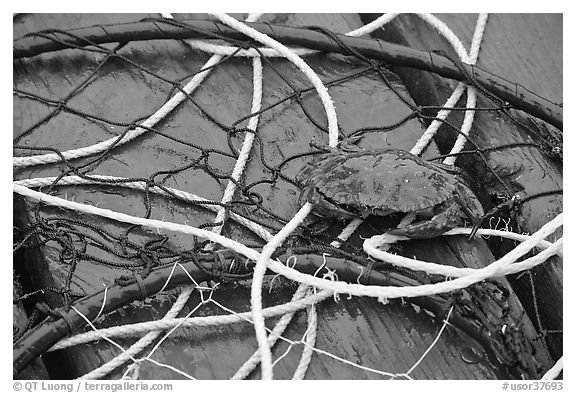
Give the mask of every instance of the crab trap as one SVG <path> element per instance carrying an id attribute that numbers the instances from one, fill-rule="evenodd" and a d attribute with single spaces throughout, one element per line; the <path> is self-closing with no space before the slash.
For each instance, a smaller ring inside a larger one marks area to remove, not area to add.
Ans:
<path id="1" fill-rule="evenodd" d="M 13 52 L 14 335 L 13 354 L 14 378 L 51 379 L 532 379 L 560 377 L 562 362 L 562 15 L 247 14 L 243 15 L 15 14 Z M 517 46 L 517 37 L 542 34 L 542 42 Z"/>

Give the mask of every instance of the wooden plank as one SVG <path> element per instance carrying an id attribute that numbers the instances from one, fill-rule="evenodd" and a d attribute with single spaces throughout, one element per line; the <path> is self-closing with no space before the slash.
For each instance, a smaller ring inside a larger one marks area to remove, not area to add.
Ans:
<path id="1" fill-rule="evenodd" d="M 370 299 L 341 299 L 339 303 L 328 301 L 319 306 L 320 323 L 317 347 L 359 364 L 394 373 L 407 371 L 430 345 L 440 327 L 426 315 L 395 303 L 386 307 Z M 175 366 L 199 378 L 228 378 L 256 349 L 251 325 L 216 328 L 178 330 L 154 353 L 154 359 Z M 152 113 L 168 96 L 171 86 L 115 60 L 101 70 L 97 78 L 70 102 L 71 106 L 99 116 L 125 122 Z M 330 93 L 335 101 L 341 126 L 345 134 L 365 126 L 393 124 L 411 112 L 375 75 L 367 75 L 330 87 Z M 63 97 L 96 67 L 102 55 L 67 53 L 50 54 L 15 63 L 15 79 L 17 88 L 52 97 Z M 98 168 L 98 173 L 120 176 L 147 176 L 160 168 L 175 168 L 199 156 L 198 151 L 149 133 L 114 151 Z M 250 61 L 232 60 L 217 68 L 193 97 L 225 125 L 249 113 L 251 85 Z M 261 115 L 260 134 L 265 160 L 274 166 L 294 152 L 310 151 L 310 140 L 327 141 L 326 135 L 317 129 L 293 102 Z M 413 377 L 434 379 L 451 378 L 473 379 L 497 377 L 499 373 L 484 355 L 474 364 L 463 361 L 463 354 L 471 348 L 482 354 L 482 348 L 464 333 L 449 328 L 435 348 L 413 373 Z M 130 44 L 120 52 L 171 80 L 196 72 L 208 57 L 177 42 Z M 63 114 L 49 121 L 28 140 L 31 146 L 53 145 L 62 150 L 91 144 L 118 134 L 118 127 L 90 122 L 80 117 Z M 226 134 L 188 102 L 157 127 L 173 136 L 199 142 L 203 148 L 221 148 L 227 145 Z M 84 187 L 58 187 L 59 196 L 142 217 L 144 204 L 141 192 L 96 186 Z M 47 364 L 67 364 L 53 377 L 68 378 L 84 374 L 117 355 L 118 351 L 105 341 L 46 356 Z M 456 266 L 469 266 L 479 260 L 488 264 L 494 258 L 482 243 L 456 242 L 460 248 L 432 240 L 424 248 L 421 242 L 406 246 L 404 252 L 445 261 Z M 136 303 L 107 316 L 99 323 L 103 326 L 156 319 L 169 309 L 175 297 L 173 292 Z M 214 216 L 206 210 L 152 196 L 152 218 L 197 225 L 210 221 Z M 323 15 L 291 14 L 266 17 L 265 21 L 293 25 L 322 25 L 340 33 L 360 25 L 358 15 Z M 127 270 L 80 262 L 72 281 L 72 290 L 91 293 Z M 288 219 L 298 210 L 297 191 L 288 182 L 282 182 L 273 187 L 258 186 L 253 189 L 262 195 L 265 206 Z M 207 198 L 217 200 L 222 196 L 222 183 L 199 171 L 181 172 L 167 181 L 165 185 L 198 193 Z M 25 16 L 19 22 L 23 32 L 56 25 L 64 28 L 115 21 L 119 16 L 95 15 L 80 19 L 57 15 Z M 383 378 L 322 355 L 315 355 L 307 378 Z M 409 150 L 422 131 L 417 120 L 410 120 L 393 132 L 368 134 L 362 143 L 369 146 L 393 146 Z M 342 57 L 318 55 L 306 59 L 324 80 L 336 79 L 362 66 Z M 46 107 L 15 95 L 15 135 L 21 132 L 46 114 Z M 50 267 L 28 266 L 45 283 L 55 281 L 61 286 L 68 273 L 58 261 L 60 249 L 51 245 L 42 249 Z M 264 105 L 272 104 L 292 91 L 266 64 L 264 75 L 265 90 Z M 218 301 L 237 311 L 247 311 L 249 306 L 247 288 L 233 287 L 215 291 Z M 297 365 L 300 349 L 293 348 L 275 369 L 277 378 L 289 378 Z M 17 179 L 57 175 L 60 165 L 20 169 L 14 174 Z M 141 379 L 182 378 L 172 371 L 145 363 L 140 370 Z M 260 153 L 257 148 L 247 169 L 246 184 L 270 174 L 263 168 Z M 307 81 L 284 61 L 272 60 L 272 64 L 300 89 Z M 305 94 L 303 99 L 307 109 L 321 124 L 325 123 L 320 102 L 314 94 Z M 108 226 L 111 231 L 120 232 L 127 227 L 110 221 L 67 212 L 66 217 Z M 228 224 L 223 232 L 228 236 L 249 243 L 257 242 L 256 237 L 234 224 Z M 360 247 L 361 237 L 379 233 L 381 223 L 366 222 L 349 244 Z M 305 317 L 301 314 L 285 334 L 297 340 L 305 330 Z M 293 288 L 284 286 L 265 300 L 266 304 L 288 300 Z M 168 234 L 170 245 L 182 249 L 188 248 L 189 239 L 179 234 Z M 210 164 L 228 173 L 235 160 L 220 157 Z M 292 177 L 302 168 L 306 160 L 295 160 L 282 172 Z M 140 242 L 157 234 L 136 230 L 130 237 Z M 222 311 L 205 306 L 199 313 L 209 315 Z M 182 313 L 194 308 L 199 300 L 195 295 Z M 437 147 L 433 146 L 426 151 L 426 157 L 438 155 Z M 44 209 L 46 215 L 63 214 L 59 209 Z M 261 220 L 279 226 L 271 217 L 261 216 Z M 124 367 L 111 374 L 110 378 L 121 377 Z M 285 343 L 274 352 L 279 357 L 286 348 Z M 404 90 L 403 86 L 389 74 L 396 88 Z M 117 340 L 126 347 L 135 340 Z M 527 335 L 535 335 L 534 331 L 527 323 Z M 233 142 L 237 149 L 242 138 L 236 137 Z M 512 307 L 520 314 L 521 307 L 515 302 Z M 462 253 L 474 256 L 469 261 Z"/>

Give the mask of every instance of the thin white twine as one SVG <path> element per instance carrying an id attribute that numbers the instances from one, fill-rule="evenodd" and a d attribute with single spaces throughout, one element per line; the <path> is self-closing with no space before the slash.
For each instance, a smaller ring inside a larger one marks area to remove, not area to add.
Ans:
<path id="1" fill-rule="evenodd" d="M 449 310 L 435 339 L 427 349 L 415 363 L 407 372 L 402 375 L 407 376 L 414 371 L 436 344 L 439 340 L 446 327 L 448 326 L 450 317 L 453 311 L 453 305 Z"/>
<path id="2" fill-rule="evenodd" d="M 101 366 L 89 372 L 78 378 L 79 379 L 98 379 L 104 377 L 125 363 L 130 360 L 134 360 L 136 356 L 152 343 L 155 341 L 161 331 L 153 331 L 148 333 L 128 349 Z M 176 300 L 169 311 L 165 315 L 163 319 L 169 320 L 175 318 L 185 305 L 194 288 L 190 287 L 185 287 L 180 295 Z"/>
<path id="3" fill-rule="evenodd" d="M 110 339 L 104 337 L 102 338 L 118 348 L 129 358 L 134 361 L 134 364 L 138 366 L 142 362 L 140 361 L 146 360 L 151 362 L 158 366 L 164 367 L 172 370 L 182 375 L 191 379 L 195 379 L 184 372 L 174 367 L 156 361 L 149 358 L 143 359 L 136 359 L 131 355 L 130 350 L 125 350 L 122 346 Z M 93 330 L 97 332 L 97 329 L 89 319 L 77 309 L 73 306 L 70 307 L 82 318 L 86 321 L 86 322 Z M 129 368 L 121 379 L 125 379 L 127 374 L 132 370 Z M 136 368 L 135 376 L 139 375 L 138 374 L 138 368 Z M 84 379 L 81 377 L 77 379 Z"/>
<path id="4" fill-rule="evenodd" d="M 154 346 L 144 358 L 138 359 L 138 362 L 131 366 L 138 368 L 142 361 L 146 360 L 150 360 L 153 354 L 161 345 L 180 325 L 176 325 L 161 338 Z M 210 301 L 214 290 L 208 288 L 210 292 L 208 299 L 205 299 L 203 294 L 202 289 L 196 286 L 189 286 L 190 290 L 196 289 L 200 289 L 200 293 L 201 301 L 183 318 L 186 319 L 194 313 L 203 305 Z M 185 373 L 183 373 L 191 379 L 195 379 L 195 378 Z M 126 376 L 130 371 L 130 366 L 125 373 Z M 191 293 L 188 293 L 186 299 L 190 297 Z M 180 296 L 178 300 L 184 297 Z M 206 290 L 207 288 L 202 288 Z"/>

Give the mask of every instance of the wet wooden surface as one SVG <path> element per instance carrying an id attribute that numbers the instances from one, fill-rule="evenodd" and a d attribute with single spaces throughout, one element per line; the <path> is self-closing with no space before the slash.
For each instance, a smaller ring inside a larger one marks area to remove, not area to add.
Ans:
<path id="1" fill-rule="evenodd" d="M 424 312 L 417 313 L 413 307 L 395 302 L 385 306 L 374 300 L 340 297 L 339 303 L 329 299 L 318 306 L 319 324 L 316 347 L 363 366 L 394 373 L 406 372 L 433 342 L 440 325 Z M 227 378 L 257 349 L 251 324 L 240 324 L 215 328 L 177 330 L 155 352 L 154 359 L 174 366 L 200 379 Z M 149 115 L 165 101 L 171 86 L 118 62 L 111 62 L 83 92 L 68 102 L 71 106 L 121 123 Z M 411 111 L 373 75 L 365 75 L 329 88 L 335 102 L 341 126 L 345 134 L 365 126 L 393 124 Z M 53 98 L 64 96 L 96 67 L 101 57 L 83 52 L 64 51 L 14 63 L 15 87 Z M 174 168 L 199 155 L 198 151 L 149 133 L 117 149 L 99 167 L 96 173 L 120 176 L 147 176 L 159 169 Z M 227 125 L 249 113 L 252 86 L 250 61 L 234 59 L 218 67 L 193 96 L 208 112 Z M 472 363 L 464 360 L 470 351 L 483 352 L 479 344 L 458 330 L 449 328 L 411 376 L 424 379 L 493 379 L 500 373 L 485 359 Z M 262 115 L 259 126 L 266 161 L 274 165 L 291 153 L 310 151 L 310 140 L 327 142 L 327 136 L 316 128 L 293 101 Z M 120 52 L 169 79 L 181 78 L 194 72 L 208 59 L 208 55 L 192 50 L 182 43 L 163 41 L 131 44 Z M 21 142 L 33 146 L 55 146 L 62 150 L 90 145 L 118 134 L 118 127 L 106 126 L 62 113 Z M 189 103 L 185 103 L 157 127 L 164 132 L 209 147 L 226 150 L 226 135 Z M 403 253 L 458 266 L 477 266 L 478 261 L 488 265 L 494 258 L 482 241 L 470 243 L 457 240 L 407 244 Z M 53 378 L 69 378 L 84 374 L 118 354 L 118 350 L 104 341 L 81 346 L 44 357 Z M 57 188 L 59 196 L 142 217 L 145 211 L 142 193 L 128 189 L 94 186 L 71 186 Z M 146 15 L 20 15 L 14 21 L 14 37 L 49 27 L 68 28 L 140 19 Z M 176 294 L 170 293 L 139 302 L 106 316 L 101 324 L 105 326 L 160 318 L 171 306 Z M 193 225 L 209 222 L 214 215 L 203 209 L 153 196 L 152 218 Z M 267 15 L 263 20 L 271 23 L 291 25 L 321 25 L 338 32 L 344 32 L 361 25 L 358 15 L 299 15 Z M 325 355 L 314 354 L 307 379 L 363 379 L 384 377 L 348 365 Z M 180 173 L 167 181 L 167 186 L 196 193 L 210 199 L 220 200 L 224 184 L 198 171 Z M 298 210 L 298 190 L 286 181 L 273 186 L 254 188 L 263 196 L 266 206 L 287 219 Z M 72 282 L 72 289 L 90 293 L 126 271 L 81 262 Z M 423 130 L 418 121 L 411 120 L 393 132 L 371 134 L 362 142 L 373 146 L 392 146 L 409 150 Z M 47 265 L 27 264 L 39 288 L 53 282 L 62 285 L 67 273 L 57 261 L 58 249 L 48 246 L 41 249 Z M 357 62 L 337 56 L 316 55 L 306 59 L 323 80 L 335 79 L 361 67 Z M 47 108 L 35 102 L 14 96 L 14 132 L 15 136 L 46 114 Z M 216 299 L 237 312 L 249 310 L 249 290 L 241 285 L 216 291 Z M 291 93 L 290 88 L 265 64 L 263 105 L 270 104 Z M 276 378 L 290 378 L 298 362 L 302 346 L 296 346 L 275 367 Z M 145 362 L 140 372 L 144 379 L 182 378 L 172 371 Z M 22 169 L 14 173 L 16 179 L 57 175 L 59 165 Z M 257 150 L 247 169 L 246 183 L 268 176 Z M 271 61 L 298 88 L 307 84 L 296 69 L 282 60 Z M 47 214 L 65 214 L 119 231 L 127 226 L 55 209 L 46 209 Z M 316 94 L 308 93 L 303 98 L 306 108 L 322 125 L 326 121 Z M 258 239 L 234 223 L 225 225 L 224 235 L 253 244 Z M 287 331 L 286 337 L 298 340 L 306 329 L 305 313 L 299 313 Z M 264 300 L 267 305 L 288 301 L 294 287 L 285 284 Z M 361 245 L 361 237 L 376 234 L 374 227 L 366 222 L 349 242 L 356 247 Z M 210 163 L 228 174 L 234 164 L 233 159 L 220 156 Z M 171 246 L 184 249 L 188 240 L 180 234 L 169 234 Z M 306 162 L 301 159 L 292 162 L 283 172 L 293 177 Z M 196 315 L 212 315 L 223 311 L 205 305 Z M 196 306 L 200 299 L 193 295 L 182 315 Z M 143 239 L 156 234 L 142 231 L 134 233 L 136 238 Z M 275 357 L 281 356 L 287 348 L 284 342 L 274 352 Z M 439 153 L 433 145 L 424 155 L 430 157 Z M 134 339 L 118 339 L 125 349 Z M 517 300 L 511 300 L 520 316 L 522 308 Z M 536 335 L 527 320 L 527 335 Z M 27 215 L 31 206 L 27 204 L 19 214 Z M 123 368 L 109 376 L 113 378 L 123 375 Z M 240 146 L 242 134 L 233 140 L 236 147 Z M 395 87 L 405 91 L 399 81 L 394 81 Z M 49 367 L 62 361 L 66 367 Z M 175 15 L 183 20 L 191 15 Z"/>

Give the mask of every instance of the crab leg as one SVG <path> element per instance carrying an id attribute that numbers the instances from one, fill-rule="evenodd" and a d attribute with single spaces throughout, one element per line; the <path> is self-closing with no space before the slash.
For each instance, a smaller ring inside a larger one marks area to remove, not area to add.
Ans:
<path id="1" fill-rule="evenodd" d="M 399 229 L 403 229 L 407 227 L 411 224 L 413 223 L 416 218 L 417 214 L 416 212 L 410 212 L 405 215 L 400 222 L 397 227 Z"/>

